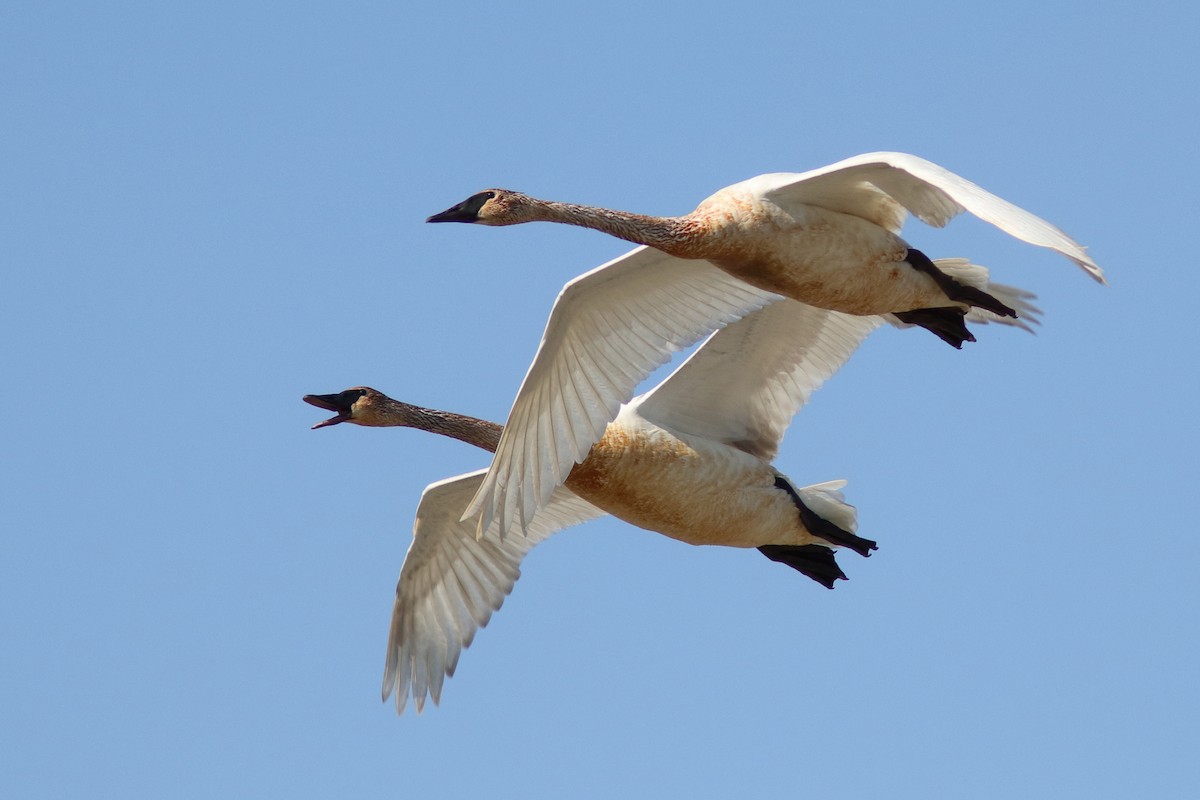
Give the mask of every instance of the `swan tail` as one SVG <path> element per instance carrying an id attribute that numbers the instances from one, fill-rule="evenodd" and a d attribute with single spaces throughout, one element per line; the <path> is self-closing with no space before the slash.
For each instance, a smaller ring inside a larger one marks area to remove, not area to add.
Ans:
<path id="1" fill-rule="evenodd" d="M 1001 315 L 979 307 L 967 309 L 966 322 L 981 324 L 993 323 L 1016 327 L 1034 334 L 1033 326 L 1041 325 L 1042 309 L 1033 302 L 1036 298 L 1036 294 L 1020 288 L 990 281 L 989 268 L 973 263 L 965 258 L 944 258 L 933 261 L 938 270 L 959 282 L 987 292 L 1006 306 L 1016 311 L 1016 316 Z"/>
<path id="2" fill-rule="evenodd" d="M 1032 302 L 1037 297 L 1034 293 L 1015 287 L 989 281 L 989 269 L 963 258 L 945 258 L 932 262 L 938 271 L 958 284 L 977 290 L 992 298 L 1006 310 L 1001 313 L 976 305 L 965 309 L 958 307 L 919 309 L 886 315 L 891 323 L 901 327 L 914 325 L 926 328 L 956 348 L 961 348 L 962 343 L 976 341 L 964 323 L 986 324 L 990 323 L 1016 327 L 1031 333 L 1035 332 L 1033 327 L 1041 324 L 1042 309 Z"/>
<path id="3" fill-rule="evenodd" d="M 915 269 L 929 275 L 950 300 L 986 310 L 1003 317 L 1017 317 L 1017 311 L 1002 302 L 983 288 L 950 274 L 920 251 L 911 248 L 907 251 L 905 261 Z"/>
<path id="4" fill-rule="evenodd" d="M 1041 325 L 1042 310 L 1031 301 L 1037 298 L 1035 294 L 1018 288 L 992 282 L 988 287 L 989 292 L 1018 311 L 1018 317 L 1000 316 L 984 309 L 973 308 L 968 311 L 966 319 L 972 323 L 983 324 L 995 323 L 1019 328 L 1030 333 L 1036 333 L 1032 326 Z"/>
<path id="5" fill-rule="evenodd" d="M 798 509 L 801 522 L 810 534 L 825 541 L 834 546 L 848 547 L 864 557 L 869 556 L 871 550 L 878 549 L 876 542 L 857 536 L 854 532 L 857 526 L 856 513 L 854 507 L 845 502 L 840 489 L 844 482 L 832 482 L 795 489 L 784 476 L 778 475 L 775 480 L 775 487 L 786 492 Z"/>

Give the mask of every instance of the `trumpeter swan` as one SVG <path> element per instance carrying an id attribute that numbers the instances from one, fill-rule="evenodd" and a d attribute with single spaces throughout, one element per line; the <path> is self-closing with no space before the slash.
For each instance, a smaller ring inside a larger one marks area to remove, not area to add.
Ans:
<path id="1" fill-rule="evenodd" d="M 809 172 L 765 174 L 719 190 L 683 217 L 656 217 L 582 205 L 545 201 L 505 189 L 489 189 L 429 218 L 428 222 L 464 222 L 498 226 L 546 220 L 595 229 L 628 241 L 650 246 L 679 259 L 704 260 L 756 287 L 819 307 L 859 315 L 895 314 L 902 321 L 927 328 L 955 347 L 975 339 L 962 321 L 965 308 L 975 306 L 1006 316 L 1016 311 L 979 287 L 965 284 L 939 269 L 929 258 L 898 236 L 908 212 L 938 228 L 964 210 L 1024 241 L 1060 252 L 1102 283 L 1104 274 L 1081 246 L 1053 225 L 931 162 L 903 153 L 878 152 L 857 156 Z"/>
<path id="2" fill-rule="evenodd" d="M 461 513 L 484 480 L 484 469 L 427 486 L 418 507 L 412 543 L 400 572 L 389 638 L 383 686 L 384 700 L 394 692 L 397 710 L 402 712 L 411 694 L 419 713 L 428 695 L 438 702 L 444 677 L 453 674 L 459 655 L 512 589 L 525 553 L 554 532 L 608 512 L 633 524 L 688 543 L 758 548 L 766 557 L 790 566 L 830 588 L 845 575 L 835 561 L 833 546 L 847 546 L 866 556 L 876 543 L 856 536 L 856 511 L 842 500 L 840 481 L 799 488 L 770 465 L 790 420 L 816 388 L 846 361 L 863 338 L 883 321 L 881 317 L 844 315 L 785 300 L 768 306 L 717 332 L 659 386 L 627 403 L 561 485 L 551 486 L 546 502 L 525 520 L 526 535 L 502 537 L 499 520 L 480 532 Z M 408 426 L 443 434 L 494 451 L 501 440 L 501 426 L 486 421 L 405 404 L 364 386 L 329 395 L 307 395 L 304 401 L 337 413 L 314 428 L 346 422 L 369 426 Z M 1037 314 L 1022 293 L 1002 288 L 1002 294 L 1028 314 Z"/>

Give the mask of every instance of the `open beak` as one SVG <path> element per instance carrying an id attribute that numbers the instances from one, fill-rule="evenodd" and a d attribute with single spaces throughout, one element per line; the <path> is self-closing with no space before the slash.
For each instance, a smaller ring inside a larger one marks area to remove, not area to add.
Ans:
<path id="1" fill-rule="evenodd" d="M 322 409 L 335 412 L 335 416 L 311 426 L 315 429 L 333 425 L 351 420 L 352 416 L 351 407 L 344 402 L 339 394 L 331 394 L 327 395 L 306 395 L 302 398 L 306 403 Z"/>

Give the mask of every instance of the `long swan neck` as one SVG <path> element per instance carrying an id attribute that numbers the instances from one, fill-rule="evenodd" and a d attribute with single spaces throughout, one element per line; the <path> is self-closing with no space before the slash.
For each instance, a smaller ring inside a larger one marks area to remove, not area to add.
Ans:
<path id="1" fill-rule="evenodd" d="M 376 424 L 382 426 L 402 426 L 415 428 L 450 437 L 495 453 L 504 426 L 492 422 L 464 415 L 412 405 L 388 398 L 375 410 Z"/>
<path id="2" fill-rule="evenodd" d="M 570 203 L 537 200 L 534 209 L 537 220 L 574 225 L 599 231 L 633 243 L 649 245 L 670 252 L 672 248 L 688 238 L 690 229 L 685 217 L 659 217 L 603 208 Z"/>

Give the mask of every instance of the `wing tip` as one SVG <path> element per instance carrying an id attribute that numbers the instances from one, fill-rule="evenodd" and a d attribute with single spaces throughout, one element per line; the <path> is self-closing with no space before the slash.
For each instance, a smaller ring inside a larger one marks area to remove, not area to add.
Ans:
<path id="1" fill-rule="evenodd" d="M 1104 271 L 1099 265 L 1083 252 L 1081 247 L 1081 252 L 1077 254 L 1063 252 L 1069 259 L 1083 270 L 1088 275 L 1103 286 L 1108 284 Z"/>

